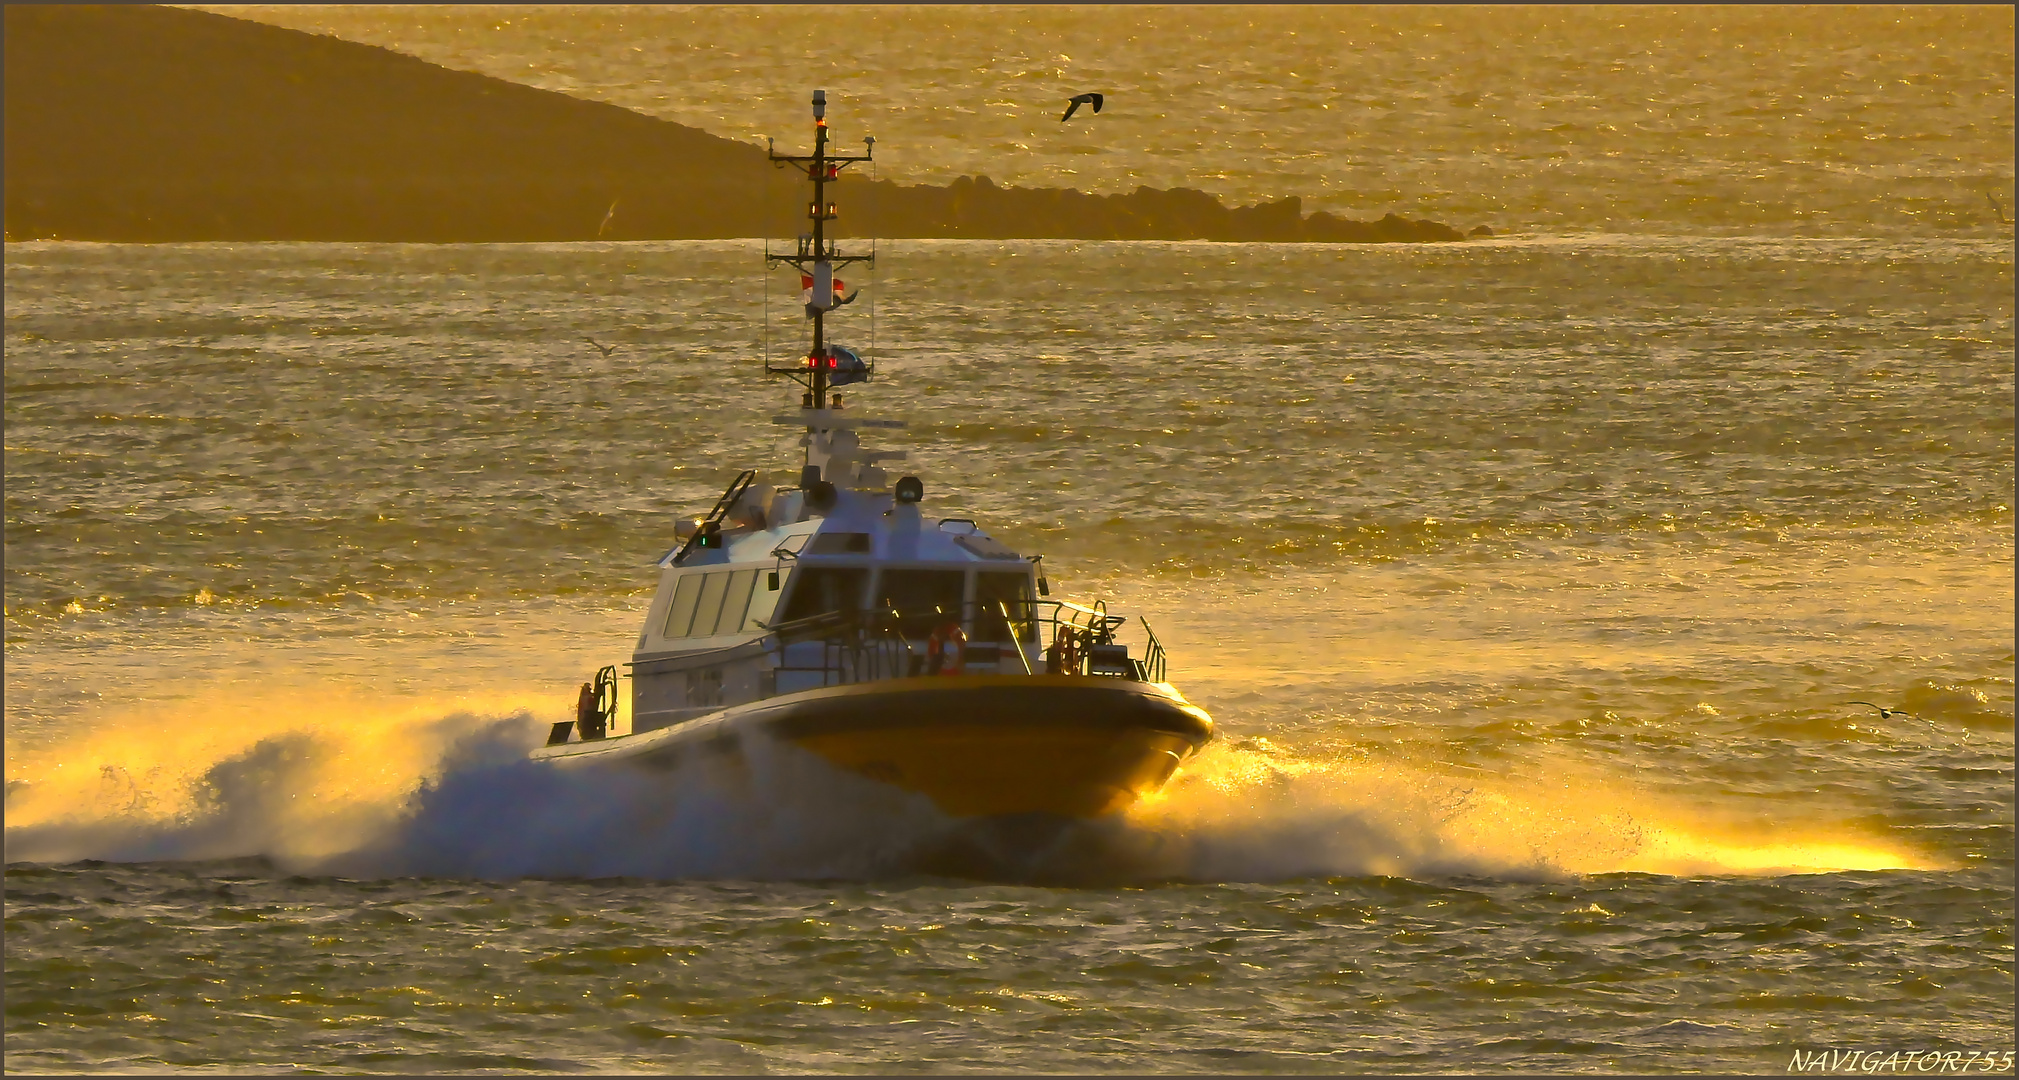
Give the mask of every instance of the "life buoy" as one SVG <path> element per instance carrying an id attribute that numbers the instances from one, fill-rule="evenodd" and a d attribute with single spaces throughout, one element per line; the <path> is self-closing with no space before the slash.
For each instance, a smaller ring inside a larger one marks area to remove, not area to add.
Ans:
<path id="1" fill-rule="evenodd" d="M 949 622 L 934 629 L 927 643 L 926 664 L 925 669 L 927 675 L 964 674 L 966 634 L 958 624 Z"/>
<path id="2" fill-rule="evenodd" d="M 612 664 L 597 671 L 592 681 L 582 685 L 578 694 L 576 718 L 574 726 L 580 738 L 585 741 L 601 739 L 610 735 L 611 724 L 617 710 L 618 696 L 615 668 Z M 560 737 L 565 741 L 565 733 Z"/>
<path id="3" fill-rule="evenodd" d="M 603 738 L 605 733 L 603 713 L 599 707 L 599 695 L 597 687 L 591 683 L 583 683 L 578 696 L 576 726 L 580 738 L 585 741 Z"/>
<path id="4" fill-rule="evenodd" d="M 1069 626 L 1060 623 L 1056 630 L 1052 646 L 1049 651 L 1047 667 L 1048 673 L 1057 674 L 1077 674 L 1077 658 L 1076 638 Z"/>

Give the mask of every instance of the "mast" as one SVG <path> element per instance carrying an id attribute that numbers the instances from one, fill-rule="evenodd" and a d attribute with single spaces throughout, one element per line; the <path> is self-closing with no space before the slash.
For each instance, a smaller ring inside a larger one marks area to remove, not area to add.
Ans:
<path id="1" fill-rule="evenodd" d="M 782 366 L 767 365 L 767 373 L 788 375 L 806 387 L 802 409 L 826 411 L 831 374 L 837 361 L 826 345 L 824 320 L 828 313 L 854 296 L 838 301 L 834 294 L 834 270 L 853 263 L 873 264 L 874 255 L 848 255 L 841 253 L 827 234 L 827 223 L 838 218 L 838 205 L 828 200 L 825 185 L 838 181 L 840 170 L 853 163 L 871 161 L 874 138 L 864 138 L 865 153 L 859 157 L 829 152 L 825 90 L 813 92 L 814 146 L 812 155 L 780 155 L 768 147 L 769 160 L 780 167 L 789 164 L 803 169 L 813 186 L 808 211 L 813 231 L 800 235 L 795 253 L 766 255 L 767 262 L 792 264 L 812 284 L 807 309 L 813 325 L 810 349 L 803 361 Z"/>

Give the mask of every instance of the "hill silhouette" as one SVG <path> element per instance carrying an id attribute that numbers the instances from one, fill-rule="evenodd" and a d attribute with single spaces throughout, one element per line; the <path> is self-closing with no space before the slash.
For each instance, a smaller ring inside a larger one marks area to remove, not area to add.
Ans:
<path id="1" fill-rule="evenodd" d="M 438 66 L 385 49 L 199 11 L 154 6 L 10 5 L 5 6 L 5 229 L 9 240 L 52 238 L 109 241 L 294 240 L 428 242 L 568 241 L 596 238 L 614 201 L 605 236 L 614 239 L 689 239 L 796 235 L 802 228 L 795 184 L 763 184 L 769 165 L 763 149 L 614 106 Z M 1207 193 L 1180 188 L 1101 197 L 1067 189 L 998 187 L 986 178 L 963 178 L 943 187 L 845 179 L 839 194 L 848 233 L 894 237 L 1181 239 L 1362 242 L 1462 240 L 1450 226 L 1389 216 L 1375 223 L 1304 213 L 1295 197 L 1243 208 L 1229 208 Z"/>

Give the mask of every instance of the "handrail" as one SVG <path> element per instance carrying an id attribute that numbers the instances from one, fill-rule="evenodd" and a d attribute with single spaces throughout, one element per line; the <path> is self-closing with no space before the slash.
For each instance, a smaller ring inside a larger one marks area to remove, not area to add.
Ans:
<path id="1" fill-rule="evenodd" d="M 1104 601 L 1097 601 L 1095 607 L 1088 607 L 1064 601 L 1050 600 L 1038 600 L 1033 603 L 1034 608 L 1050 607 L 1052 611 L 1049 617 L 1034 615 L 1035 621 L 1069 625 L 1077 631 L 1091 631 L 1103 645 L 1112 641 L 1114 631 L 1127 623 L 1126 617 L 1107 614 Z M 1072 613 L 1060 618 L 1068 610 Z"/>
<path id="2" fill-rule="evenodd" d="M 707 663 L 718 662 L 727 654 L 749 649 L 751 645 L 762 643 L 765 634 L 742 640 L 730 645 L 713 647 L 705 650 L 675 651 L 645 657 L 624 662 L 624 666 L 634 668 L 644 665 L 656 664 L 674 661 L 694 661 L 694 664 L 681 666 L 696 666 Z"/>
<path id="3" fill-rule="evenodd" d="M 918 659 L 913 642 L 906 638 L 903 626 L 923 616 L 889 609 L 828 612 L 768 626 L 759 646 L 776 657 L 776 672 L 818 672 L 823 686 L 912 675 Z M 1038 663 L 1026 648 L 1025 636 L 1042 643 L 1049 625 L 1054 648 L 1044 653 L 1046 671 L 1055 674 L 1114 674 L 1111 663 L 1104 672 L 1093 671 L 1094 647 L 1115 645 L 1116 631 L 1128 623 L 1127 616 L 1109 614 L 1101 601 L 1091 608 L 1064 601 L 1029 601 L 1030 619 L 1021 623 L 1007 601 L 997 601 L 994 608 L 1011 631 L 1008 635 L 1025 674 L 1037 674 Z M 1142 657 L 1130 659 L 1135 678 L 1153 682 L 1166 682 L 1169 656 L 1147 621 L 1139 618 L 1147 639 Z M 823 646 L 817 663 L 785 664 L 789 647 L 817 641 Z M 970 601 L 963 604 L 963 615 L 975 615 L 983 602 Z"/>
<path id="4" fill-rule="evenodd" d="M 1034 673 L 1031 663 L 1017 635 L 1014 631 L 1015 621 L 1011 617 L 1006 602 L 998 601 L 998 608 L 1007 627 L 1011 628 L 1010 639 L 1017 653 L 1018 658 L 1025 674 L 1030 675 Z"/>
<path id="5" fill-rule="evenodd" d="M 745 470 L 733 481 L 708 514 L 688 537 L 685 542 L 672 557 L 672 564 L 679 565 L 707 532 L 707 526 L 721 521 L 741 496 L 755 481 L 757 474 L 755 470 Z"/>
<path id="6" fill-rule="evenodd" d="M 1139 616 L 1138 620 L 1142 624 L 1147 640 L 1145 655 L 1142 662 L 1146 681 L 1161 683 L 1166 681 L 1166 653 L 1160 641 L 1145 619 Z"/>
<path id="7" fill-rule="evenodd" d="M 772 626 L 767 650 L 776 653 L 775 672 L 820 672 L 822 685 L 872 680 L 910 675 L 911 649 L 882 612 L 841 611 L 824 613 Z M 791 646 L 817 641 L 821 646 L 820 665 L 786 664 L 786 652 Z"/>

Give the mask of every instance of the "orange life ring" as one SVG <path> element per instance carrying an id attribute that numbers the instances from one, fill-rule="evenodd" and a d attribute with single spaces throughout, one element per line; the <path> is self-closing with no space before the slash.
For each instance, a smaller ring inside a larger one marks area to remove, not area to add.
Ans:
<path id="1" fill-rule="evenodd" d="M 1049 673 L 1058 674 L 1077 674 L 1077 653 L 1075 636 L 1067 625 L 1061 623 L 1057 628 L 1049 655 L 1047 668 Z"/>
<path id="2" fill-rule="evenodd" d="M 576 728 L 579 736 L 584 742 L 603 738 L 606 733 L 605 713 L 600 709 L 599 690 L 591 683 L 583 683 L 578 694 Z"/>
<path id="3" fill-rule="evenodd" d="M 927 643 L 926 675 L 956 674 L 964 674 L 966 635 L 958 623 L 948 622 L 934 629 Z"/>

